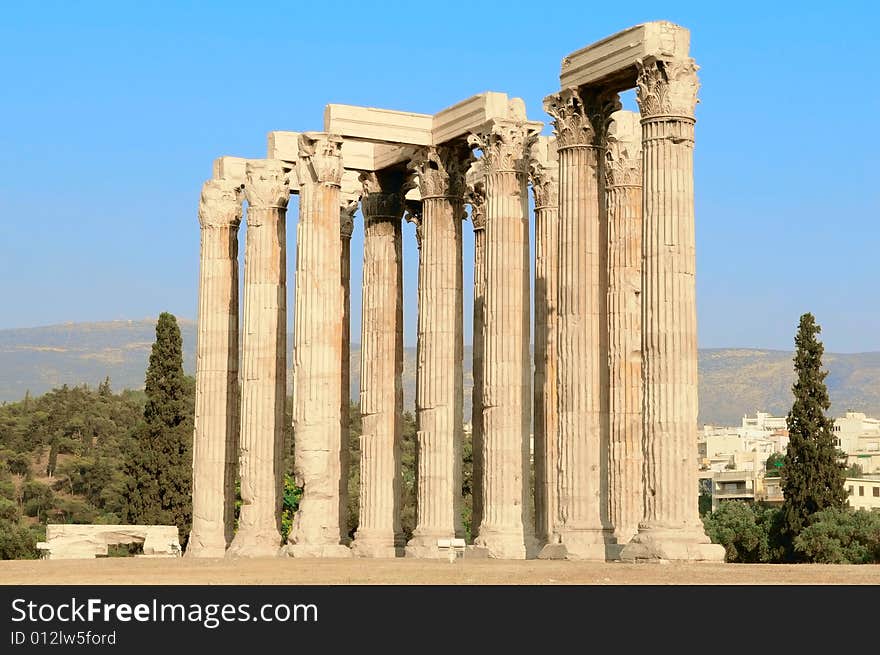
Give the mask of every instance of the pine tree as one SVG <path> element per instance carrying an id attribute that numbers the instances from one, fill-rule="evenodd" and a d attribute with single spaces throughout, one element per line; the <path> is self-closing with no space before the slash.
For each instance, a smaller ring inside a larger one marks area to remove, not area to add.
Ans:
<path id="1" fill-rule="evenodd" d="M 156 329 L 156 340 L 152 347 L 145 383 L 146 402 L 142 421 L 134 433 L 134 443 L 126 463 L 127 488 L 123 518 L 131 523 L 178 525 L 182 541 L 189 535 L 191 519 L 191 474 L 192 412 L 191 385 L 183 373 L 182 339 L 175 317 L 167 312 L 159 316 Z"/>
<path id="2" fill-rule="evenodd" d="M 830 508 L 845 508 L 844 467 L 839 461 L 833 433 L 833 421 L 824 414 L 830 407 L 829 395 L 824 380 L 828 372 L 822 369 L 823 344 L 816 338 L 821 330 L 811 313 L 801 316 L 798 332 L 795 339 L 796 349 L 794 360 L 796 379 L 793 389 L 795 400 L 786 420 L 790 439 L 781 472 L 784 501 L 782 508 L 782 538 L 790 559 L 794 558 L 793 542 L 814 513 Z"/>
<path id="3" fill-rule="evenodd" d="M 106 376 L 103 382 L 99 383 L 98 391 L 99 395 L 103 397 L 109 397 L 112 393 L 110 381 L 110 377 Z"/>

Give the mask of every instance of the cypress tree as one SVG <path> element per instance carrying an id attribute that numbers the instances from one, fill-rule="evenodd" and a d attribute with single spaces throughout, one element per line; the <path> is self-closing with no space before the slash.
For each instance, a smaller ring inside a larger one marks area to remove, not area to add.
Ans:
<path id="1" fill-rule="evenodd" d="M 784 502 L 782 508 L 782 540 L 789 559 L 794 559 L 793 541 L 806 525 L 811 515 L 828 508 L 845 508 L 846 502 L 844 466 L 840 463 L 833 433 L 833 422 L 825 413 L 830 407 L 829 395 L 824 380 L 827 374 L 822 368 L 823 345 L 817 337 L 821 330 L 810 312 L 801 317 L 795 342 L 796 350 L 794 361 L 796 380 L 793 386 L 794 403 L 787 417 L 787 426 L 790 439 L 781 473 Z"/>
<path id="2" fill-rule="evenodd" d="M 167 312 L 159 316 L 145 381 L 146 402 L 142 421 L 134 433 L 135 443 L 126 461 L 127 488 L 123 515 L 126 522 L 135 523 L 178 525 L 182 542 L 190 532 L 192 472 L 191 468 L 192 418 L 191 386 L 183 372 L 182 338 L 175 317 Z"/>

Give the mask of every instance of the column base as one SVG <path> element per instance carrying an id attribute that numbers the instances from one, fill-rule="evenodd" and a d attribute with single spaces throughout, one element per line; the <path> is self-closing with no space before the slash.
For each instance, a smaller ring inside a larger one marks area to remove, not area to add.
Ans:
<path id="1" fill-rule="evenodd" d="M 619 558 L 621 545 L 616 543 L 613 535 L 609 532 L 601 530 L 589 529 L 591 530 L 573 530 L 562 532 L 554 537 L 555 541 L 544 545 L 538 556 L 539 559 L 602 561 L 615 560 Z"/>
<path id="2" fill-rule="evenodd" d="M 438 532 L 429 534 L 414 535 L 406 545 L 404 551 L 406 557 L 428 559 L 449 559 L 449 549 L 438 547 L 438 540 L 455 538 L 453 533 Z"/>
<path id="3" fill-rule="evenodd" d="M 320 545 L 302 544 L 287 544 L 278 550 L 278 555 L 282 557 L 301 558 L 350 558 L 354 555 L 349 547 L 339 544 Z"/>
<path id="4" fill-rule="evenodd" d="M 618 529 L 613 532 L 613 536 L 617 544 L 624 545 L 628 543 L 638 532 L 638 527 L 636 526 L 629 528 L 624 528 Z"/>
<path id="5" fill-rule="evenodd" d="M 238 531 L 225 554 L 225 558 L 250 558 L 277 557 L 281 540 L 280 532 L 274 530 L 261 532 L 248 532 Z"/>
<path id="6" fill-rule="evenodd" d="M 388 544 L 387 542 L 372 542 L 356 539 L 351 543 L 351 549 L 353 557 L 370 558 L 392 558 L 403 557 L 405 553 L 405 549 L 403 545 Z"/>
<path id="7" fill-rule="evenodd" d="M 191 536 L 188 542 L 187 547 L 184 553 L 184 557 L 189 558 L 224 558 L 226 553 L 226 546 L 225 542 L 221 544 L 208 544 L 200 543 Z"/>
<path id="8" fill-rule="evenodd" d="M 725 562 L 725 548 L 721 545 L 712 543 L 702 530 L 686 527 L 680 529 L 660 528 L 643 528 L 621 549 L 620 560 L 626 562 L 660 562 L 677 561 L 700 562 Z"/>
<path id="9" fill-rule="evenodd" d="M 184 553 L 184 557 L 196 558 L 223 558 L 225 555 L 227 544 L 225 532 L 223 526 L 218 529 L 206 529 L 194 528 L 190 533 L 186 549 Z"/>
<path id="10" fill-rule="evenodd" d="M 483 550 L 487 553 L 487 557 L 495 559 L 533 559 L 538 555 L 540 548 L 538 542 L 533 536 L 495 532 L 485 534 L 481 533 L 474 541 L 473 551 Z"/>

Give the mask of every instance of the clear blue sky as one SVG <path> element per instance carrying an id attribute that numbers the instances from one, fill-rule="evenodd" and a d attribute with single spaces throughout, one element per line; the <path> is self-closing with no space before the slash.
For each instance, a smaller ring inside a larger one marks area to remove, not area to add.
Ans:
<path id="1" fill-rule="evenodd" d="M 218 154 L 263 157 L 268 130 L 320 130 L 325 103 L 347 103 L 432 113 L 471 95 L 492 89 L 523 98 L 532 119 L 547 121 L 540 100 L 558 88 L 559 61 L 567 53 L 636 23 L 666 18 L 689 28 L 702 83 L 697 114 L 696 182 L 699 346 L 790 349 L 799 314 L 812 310 L 822 327 L 826 350 L 844 352 L 880 350 L 880 194 L 878 190 L 880 93 L 876 52 L 880 11 L 868 2 L 550 2 L 72 2 L 6 3 L 0 23 L 0 69 L 4 74 L 0 119 L 0 271 L 3 282 L 0 328 L 153 316 L 164 310 L 192 319 L 196 316 L 199 234 L 196 212 L 200 188 Z M 414 341 L 416 250 L 411 226 L 405 228 L 407 343 Z M 361 231 L 353 240 L 353 339 L 358 342 Z M 472 238 L 465 224 L 465 262 L 472 261 Z M 291 282 L 295 222 L 289 221 Z"/>

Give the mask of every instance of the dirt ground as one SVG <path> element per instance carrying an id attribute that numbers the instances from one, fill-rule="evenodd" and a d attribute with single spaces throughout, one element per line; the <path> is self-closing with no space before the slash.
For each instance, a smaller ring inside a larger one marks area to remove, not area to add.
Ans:
<path id="1" fill-rule="evenodd" d="M 218 584 L 271 585 L 427 584 L 578 585 L 773 585 L 818 584 L 880 585 L 880 565 L 764 565 L 695 563 L 637 564 L 531 560 L 515 561 L 460 559 L 454 562 L 404 559 L 389 560 L 269 559 L 239 560 L 205 559 L 102 558 L 93 560 L 0 561 L 0 585 L 36 584 L 133 584 L 156 585 Z"/>

